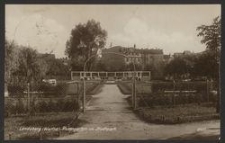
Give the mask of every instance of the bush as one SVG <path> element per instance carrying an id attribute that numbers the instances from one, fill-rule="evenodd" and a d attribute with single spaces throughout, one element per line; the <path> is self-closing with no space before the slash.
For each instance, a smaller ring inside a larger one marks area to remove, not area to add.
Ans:
<path id="1" fill-rule="evenodd" d="M 22 95 L 22 94 L 25 89 L 22 85 L 8 85 L 8 91 L 10 96 Z"/>
<path id="2" fill-rule="evenodd" d="M 39 112 L 48 112 L 48 106 L 46 102 L 44 101 L 40 101 L 42 102 L 38 102 L 36 105 L 36 111 Z"/>
<path id="3" fill-rule="evenodd" d="M 58 99 L 58 100 L 53 102 L 53 100 L 51 100 L 48 102 L 43 101 L 39 102 L 36 106 L 36 111 L 39 112 L 64 112 L 75 111 L 79 109 L 79 107 L 78 103 L 76 99 Z"/>
<path id="4" fill-rule="evenodd" d="M 66 96 L 67 94 L 67 84 L 65 83 L 59 83 L 61 84 L 57 84 L 54 88 L 54 95 L 56 95 L 58 97 Z"/>
<path id="5" fill-rule="evenodd" d="M 198 92 L 203 92 L 205 93 L 207 88 L 207 84 L 206 81 L 200 81 L 188 82 L 178 81 L 174 83 L 172 82 L 153 82 L 152 85 L 152 91 L 155 92 L 167 90 L 196 90 Z M 209 84 L 214 84 L 212 83 L 211 83 Z"/>
<path id="6" fill-rule="evenodd" d="M 66 112 L 71 111 L 75 111 L 79 109 L 79 107 L 78 103 L 76 99 L 74 99 L 70 100 L 64 101 L 64 103 L 61 109 L 62 109 L 62 111 Z"/>
<path id="7" fill-rule="evenodd" d="M 11 114 L 15 114 L 14 110 L 15 112 L 15 107 L 11 104 L 5 104 L 4 109 L 4 113 L 5 117 L 7 117 L 11 115 Z"/>
<path id="8" fill-rule="evenodd" d="M 17 99 L 17 101 L 14 101 L 17 103 L 13 104 L 13 101 L 11 102 L 6 103 L 4 107 L 4 113 L 5 117 L 7 117 L 13 114 L 22 114 L 26 113 L 27 109 L 25 105 L 24 104 L 21 99 Z"/>
<path id="9" fill-rule="evenodd" d="M 47 97 L 53 96 L 56 97 L 63 97 L 67 95 L 67 84 L 65 83 L 60 83 L 55 86 L 47 83 L 42 82 L 39 87 L 38 90 L 42 92 L 44 92 L 44 96 Z"/>
<path id="10" fill-rule="evenodd" d="M 15 107 L 18 114 L 25 113 L 26 113 L 27 109 L 25 105 L 24 104 L 21 99 L 18 99 L 18 102 L 16 103 L 16 107 Z"/>

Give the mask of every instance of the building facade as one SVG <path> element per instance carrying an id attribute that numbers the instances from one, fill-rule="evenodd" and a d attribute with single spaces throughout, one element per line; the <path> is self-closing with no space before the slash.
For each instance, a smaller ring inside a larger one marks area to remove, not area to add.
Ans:
<path id="1" fill-rule="evenodd" d="M 118 51 L 125 55 L 127 56 L 123 58 L 125 59 L 124 60 L 127 65 L 133 63 L 134 63 L 141 66 L 141 70 L 145 70 L 147 71 L 151 70 L 152 72 L 153 77 L 160 78 L 163 76 L 163 65 L 164 59 L 163 50 L 161 49 L 137 49 L 134 47 L 130 48 L 122 48 Z"/>

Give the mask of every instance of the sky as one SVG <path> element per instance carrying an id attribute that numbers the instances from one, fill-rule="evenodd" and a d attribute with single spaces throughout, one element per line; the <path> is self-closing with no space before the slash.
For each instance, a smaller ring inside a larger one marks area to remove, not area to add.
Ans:
<path id="1" fill-rule="evenodd" d="M 35 49 L 41 53 L 54 53 L 58 58 L 65 57 L 65 48 L 66 42 L 70 37 L 71 30 L 79 23 L 86 23 L 88 20 L 93 19 L 100 22 L 102 28 L 106 30 L 108 34 L 107 43 L 105 47 L 108 48 L 112 43 L 112 46 L 118 46 L 130 47 L 135 44 L 137 48 L 154 48 L 163 49 L 164 54 L 171 54 L 188 50 L 192 52 L 200 52 L 205 49 L 205 45 L 200 43 L 202 37 L 197 37 L 198 32 L 196 28 L 201 25 L 207 25 L 211 24 L 214 18 L 221 15 L 221 5 L 142 5 L 20 5 L 10 5 L 5 6 L 5 32 L 7 40 L 13 40 L 20 45 L 28 45 Z"/>

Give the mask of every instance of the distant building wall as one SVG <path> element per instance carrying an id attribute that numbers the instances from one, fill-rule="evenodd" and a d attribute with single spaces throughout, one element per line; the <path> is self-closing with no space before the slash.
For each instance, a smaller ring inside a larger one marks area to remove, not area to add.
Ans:
<path id="1" fill-rule="evenodd" d="M 164 57 L 162 49 L 144 49 L 126 48 L 121 48 L 120 51 L 121 52 L 127 56 L 127 57 L 124 58 L 125 63 L 128 64 L 132 63 L 133 61 L 135 64 L 139 64 L 142 66 L 142 70 L 146 70 L 147 65 L 148 66 L 150 66 L 154 69 L 150 69 L 153 70 L 152 73 L 153 78 L 162 78 L 163 76 L 163 67 L 162 65 L 164 61 Z"/>

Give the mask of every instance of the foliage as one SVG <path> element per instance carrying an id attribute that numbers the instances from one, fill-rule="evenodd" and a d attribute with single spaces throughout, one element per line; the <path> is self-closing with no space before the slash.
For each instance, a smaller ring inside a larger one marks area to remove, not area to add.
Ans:
<path id="1" fill-rule="evenodd" d="M 105 71 L 123 71 L 125 66 L 125 63 L 122 56 L 117 55 L 113 54 L 106 54 L 105 56 L 104 54 L 101 60 L 103 65 L 104 65 Z"/>
<path id="2" fill-rule="evenodd" d="M 96 71 L 107 71 L 107 65 L 102 61 L 104 60 L 100 60 L 96 61 L 96 62 L 91 70 Z M 103 57 L 104 57 L 104 56 L 103 55 Z"/>
<path id="3" fill-rule="evenodd" d="M 66 96 L 67 92 L 67 84 L 65 83 L 60 83 L 55 86 L 52 85 L 48 83 L 41 82 L 38 88 L 38 92 L 39 91 L 43 92 L 45 97 L 53 97 L 51 96 L 58 97 L 62 97 Z"/>
<path id="4" fill-rule="evenodd" d="M 25 90 L 25 87 L 23 85 L 19 84 L 18 85 L 14 84 L 9 84 L 8 87 L 8 91 L 10 94 L 10 96 L 18 96 L 22 95 L 24 90 Z"/>
<path id="5" fill-rule="evenodd" d="M 52 100 L 48 101 L 50 102 L 42 101 L 38 102 L 36 106 L 36 111 L 37 113 L 48 112 L 66 112 L 75 111 L 79 109 L 79 107 L 78 103 L 76 99 L 59 99 L 54 101 Z"/>
<path id="6" fill-rule="evenodd" d="M 201 42 L 206 45 L 206 51 L 209 56 L 207 59 L 208 59 L 208 62 L 207 62 L 205 67 L 208 69 L 212 68 L 211 69 L 213 70 L 210 70 L 210 74 L 207 74 L 207 76 L 209 76 L 215 80 L 216 82 L 217 80 L 217 90 L 218 96 L 220 96 L 219 85 L 220 85 L 219 80 L 219 73 L 220 69 L 219 68 L 221 45 L 221 19 L 219 16 L 214 19 L 212 24 L 210 25 L 202 25 L 198 27 L 197 28 L 198 31 L 200 31 L 198 35 L 199 36 L 203 37 L 202 38 Z M 220 107 L 220 98 L 218 98 L 217 107 L 217 113 L 219 113 Z"/>
<path id="7" fill-rule="evenodd" d="M 103 29 L 101 28 L 100 23 L 95 21 L 96 20 L 88 20 L 87 23 L 83 24 L 79 24 L 73 29 L 72 29 L 70 38 L 67 42 L 66 44 L 66 48 L 65 53 L 67 54 L 71 61 L 72 70 L 78 70 L 82 69 L 85 62 L 93 53 L 96 53 L 98 48 L 104 48 L 106 41 L 107 36 L 107 32 Z M 87 64 L 88 69 L 89 69 L 91 64 L 89 61 L 89 64 Z M 92 59 L 91 63 L 93 61 Z"/>
<path id="8" fill-rule="evenodd" d="M 206 77 L 208 79 L 215 79 L 219 78 L 219 73 L 218 73 L 219 71 L 218 66 L 213 59 L 215 58 L 215 56 L 207 51 L 207 52 L 204 53 L 199 56 L 196 61 L 194 65 L 194 69 L 193 74 L 194 77 Z"/>
<path id="9" fill-rule="evenodd" d="M 16 93 L 21 92 L 25 90 L 28 82 L 31 84 L 31 87 L 36 87 L 38 83 L 45 75 L 46 70 L 46 66 L 45 62 L 41 59 L 38 59 L 38 55 L 37 51 L 32 49 L 31 47 L 19 46 L 13 42 L 10 42 L 6 40 L 5 43 L 5 80 L 7 84 L 6 87 L 9 88 L 10 93 Z"/>
<path id="10" fill-rule="evenodd" d="M 12 74 L 13 77 L 10 77 L 14 80 L 13 85 L 14 86 L 18 86 L 18 85 L 22 86 L 23 89 L 26 89 L 27 83 L 31 83 L 30 84 L 32 88 L 36 88 L 37 85 L 45 75 L 46 70 L 43 70 L 47 68 L 46 67 L 45 62 L 40 59 L 39 60 L 37 51 L 29 47 L 22 47 L 18 48 L 19 53 L 18 58 L 18 66 L 17 68 Z"/>
<path id="11" fill-rule="evenodd" d="M 195 55 L 183 55 L 174 57 L 174 58 L 170 63 L 166 65 L 165 70 L 165 75 L 169 75 L 174 77 L 178 79 L 182 78 L 183 75 L 187 75 L 190 78 L 207 77 L 205 78 L 218 80 L 219 78 L 219 62 L 221 46 L 221 19 L 220 17 L 216 17 L 211 25 L 202 25 L 198 27 L 197 26 L 197 31 L 199 31 L 198 36 L 202 37 L 201 43 L 205 44 L 207 49 L 203 52 Z"/>
<path id="12" fill-rule="evenodd" d="M 208 50 L 215 51 L 213 52 L 217 51 L 217 49 L 221 47 L 221 19 L 219 16 L 213 19 L 213 23 L 210 25 L 202 25 L 198 27 L 197 28 L 198 31 L 200 31 L 198 35 L 199 36 L 203 37 L 202 38 L 201 42 L 204 44 L 206 44 L 206 49 Z"/>
<path id="13" fill-rule="evenodd" d="M 187 55 L 185 56 L 177 56 L 165 66 L 165 71 L 164 69 L 165 73 L 163 74 L 167 75 L 174 76 L 175 79 L 182 79 L 185 75 L 189 76 L 188 75 L 193 73 L 194 66 L 195 60 L 196 57 L 193 55 Z"/>
<path id="14" fill-rule="evenodd" d="M 5 115 L 8 116 L 12 114 L 25 114 L 27 111 L 27 109 L 25 105 L 22 100 L 23 99 L 18 98 L 15 102 L 16 103 L 10 102 L 5 103 L 4 110 Z"/>
<path id="15" fill-rule="evenodd" d="M 185 82 L 181 81 L 178 81 L 174 82 L 153 82 L 152 85 L 152 91 L 155 92 L 168 90 L 172 91 L 170 90 L 195 90 L 201 92 L 205 91 L 206 93 L 206 89 L 207 85 L 206 81 L 195 81 L 191 82 L 193 81 L 188 82 L 184 81 Z M 212 85 L 216 83 L 212 82 L 208 82 L 208 84 L 212 86 Z"/>
<path id="16" fill-rule="evenodd" d="M 39 68 L 39 66 L 37 62 L 37 51 L 32 49 L 28 47 L 22 47 L 21 51 L 20 49 L 19 57 L 19 61 L 18 59 L 19 65 L 18 72 L 20 76 L 22 76 L 26 78 L 26 82 L 31 82 L 33 80 L 37 80 L 38 76 L 39 71 L 40 72 L 38 68 Z"/>
<path id="17" fill-rule="evenodd" d="M 145 109 L 137 111 L 139 116 L 140 116 L 146 121 L 151 123 L 168 124 L 175 124 L 188 122 L 197 121 L 210 120 L 219 118 L 219 116 L 218 114 L 214 114 L 215 110 L 215 108 L 209 107 L 204 107 L 192 104 L 189 105 L 179 106 L 177 106 L 172 108 L 162 107 L 152 109 Z"/>
<path id="18" fill-rule="evenodd" d="M 70 75 L 69 65 L 68 67 L 68 65 L 64 65 L 61 59 L 45 59 L 46 63 L 47 63 L 48 67 L 46 75 L 49 76 L 66 76 Z"/>
<path id="19" fill-rule="evenodd" d="M 5 77 L 5 82 L 10 83 L 11 79 L 11 75 L 18 67 L 18 53 L 17 49 L 18 47 L 13 41 L 9 42 L 10 41 L 5 40 L 5 71 L 4 69 Z"/>
<path id="20" fill-rule="evenodd" d="M 5 44 L 5 80 L 7 83 L 7 88 L 9 91 L 10 95 L 17 95 L 15 94 L 22 93 L 27 88 L 27 84 L 29 81 L 30 85 L 30 90 L 35 91 L 39 89 L 43 78 L 47 76 L 65 76 L 63 77 L 71 75 L 70 74 L 69 66 L 63 63 L 62 59 L 56 59 L 51 57 L 51 55 L 47 54 L 40 54 L 35 50 L 30 47 L 26 46 L 19 46 L 13 42 L 8 42 L 6 39 Z M 61 94 L 64 90 L 58 91 L 61 89 L 58 85 L 58 90 L 56 90 L 58 94 Z"/>
<path id="21" fill-rule="evenodd" d="M 67 98 L 55 99 L 53 98 L 49 100 L 51 101 L 43 101 L 45 100 L 37 101 L 37 102 L 35 105 L 33 101 L 31 106 L 33 114 L 36 113 L 54 112 L 65 112 L 76 111 L 79 109 L 79 105 L 78 104 L 77 99 L 73 98 L 72 100 L 71 98 L 65 99 Z M 8 102 L 5 105 L 4 111 L 6 116 L 18 114 L 26 114 L 27 112 L 27 104 L 26 100 L 19 98 L 14 102 L 16 103 Z"/>
<path id="22" fill-rule="evenodd" d="M 201 36 L 202 38 L 201 42 L 206 45 L 206 54 L 201 57 L 203 59 L 200 59 L 200 65 L 203 60 L 205 64 L 202 70 L 202 72 L 204 72 L 203 70 L 208 70 L 209 74 L 205 73 L 205 75 L 209 77 L 214 78 L 217 80 L 219 79 L 219 61 L 221 46 L 221 19 L 219 16 L 214 19 L 212 24 L 210 25 L 202 25 L 196 28 L 199 31 L 198 36 Z"/>

